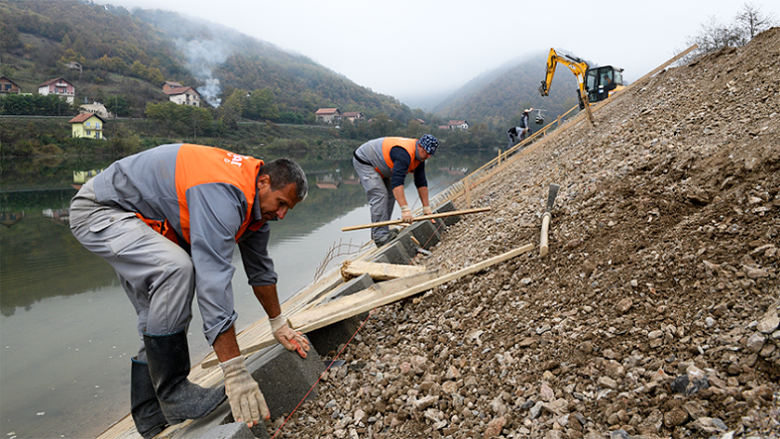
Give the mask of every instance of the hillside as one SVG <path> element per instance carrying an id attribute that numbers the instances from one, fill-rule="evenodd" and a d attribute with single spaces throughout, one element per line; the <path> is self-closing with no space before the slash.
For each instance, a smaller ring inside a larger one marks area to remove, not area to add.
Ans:
<path id="1" fill-rule="evenodd" d="M 142 117 L 146 103 L 168 101 L 161 90 L 162 82 L 168 80 L 195 87 L 213 106 L 224 100 L 236 89 L 251 91 L 267 89 L 271 91 L 281 113 L 300 114 L 304 120 L 313 120 L 313 114 L 319 107 L 338 107 L 344 111 L 362 111 L 368 118 L 383 113 L 397 120 L 411 119 L 412 111 L 394 98 L 375 93 L 302 56 L 285 52 L 268 43 L 243 35 L 224 27 L 196 20 L 168 11 L 134 9 L 131 13 L 124 8 L 73 0 L 0 0 L 0 56 L 3 74 L 13 79 L 26 92 L 35 92 L 39 84 L 60 75 L 75 84 L 78 102 L 98 100 L 110 106 L 112 98 L 125 101 L 130 113 L 136 117 Z M 64 66 L 69 61 L 80 62 L 82 70 L 74 70 Z"/>
<path id="2" fill-rule="evenodd" d="M 497 174 L 471 191 L 472 206 L 457 198 L 457 208 L 491 206 L 491 213 L 467 217 L 446 231 L 443 242 L 418 264 L 453 271 L 539 240 L 540 219 L 551 182 L 561 186 L 553 213 L 549 254 L 542 259 L 536 250 L 482 272 L 453 281 L 415 298 L 375 310 L 340 358 L 347 363 L 328 372 L 315 400 L 304 404 L 285 424 L 277 437 L 470 438 L 616 438 L 779 437 L 780 341 L 778 310 L 780 306 L 780 81 L 780 28 L 772 28 L 738 49 L 727 48 L 637 83 L 595 111 L 595 129 L 582 116 L 513 157 Z M 273 434 L 281 419 L 267 430 Z"/>
<path id="3" fill-rule="evenodd" d="M 526 108 L 532 107 L 545 110 L 543 114 L 548 121 L 554 119 L 577 105 L 577 78 L 564 66 L 558 66 L 549 97 L 542 97 L 538 90 L 541 82 L 545 77 L 547 53 L 538 53 L 528 57 L 514 60 L 496 69 L 487 72 L 473 79 L 456 92 L 434 107 L 433 113 L 443 117 L 454 117 L 480 123 L 486 123 L 492 127 L 508 127 L 517 122 L 516 117 Z"/>

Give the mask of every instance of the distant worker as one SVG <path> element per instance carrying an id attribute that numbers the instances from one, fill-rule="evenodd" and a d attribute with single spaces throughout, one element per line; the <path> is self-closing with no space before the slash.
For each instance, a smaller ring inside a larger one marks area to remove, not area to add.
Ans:
<path id="1" fill-rule="evenodd" d="M 529 108 L 524 110 L 523 114 L 520 121 L 519 126 L 513 127 L 509 129 L 507 133 L 509 140 L 508 148 L 512 147 L 529 136 L 531 132 L 530 128 L 529 115 L 533 108 Z"/>
<path id="2" fill-rule="evenodd" d="M 414 173 L 414 180 L 423 208 L 423 214 L 427 215 L 432 213 L 429 203 L 427 181 L 425 173 L 425 160 L 434 155 L 439 143 L 433 135 L 425 134 L 418 139 L 394 137 L 379 138 L 364 143 L 354 153 L 353 164 L 366 194 L 370 207 L 372 222 L 389 221 L 396 201 L 400 207 L 403 221 L 410 223 L 414 220 L 405 197 L 404 188 L 404 181 L 407 173 Z M 376 245 L 381 246 L 389 242 L 398 235 L 387 226 L 373 228 L 371 234 Z"/>
<path id="3" fill-rule="evenodd" d="M 81 245 L 105 260 L 114 268 L 125 291 L 137 314 L 137 330 L 143 342 L 137 355 L 131 361 L 131 414 L 139 434 L 145 438 L 153 437 L 169 425 L 206 416 L 227 399 L 235 419 L 252 426 L 269 417 L 269 411 L 258 385 L 247 369 L 236 339 L 232 277 L 236 270 L 232 263 L 234 247 L 238 245 L 249 282 L 256 297 L 268 315 L 273 335 L 284 347 L 305 357 L 309 347 L 305 338 L 288 326 L 281 310 L 276 288 L 277 276 L 267 250 L 270 234 L 269 222 L 281 219 L 307 196 L 308 184 L 304 173 L 298 164 L 286 158 L 268 162 L 211 147 L 187 144 L 171 144 L 160 146 L 119 160 L 82 186 L 70 203 L 70 228 Z M 204 388 L 187 380 L 191 365 L 186 333 L 192 317 L 192 302 L 195 297 L 200 308 L 206 340 L 214 349 L 224 376 L 224 387 Z"/>

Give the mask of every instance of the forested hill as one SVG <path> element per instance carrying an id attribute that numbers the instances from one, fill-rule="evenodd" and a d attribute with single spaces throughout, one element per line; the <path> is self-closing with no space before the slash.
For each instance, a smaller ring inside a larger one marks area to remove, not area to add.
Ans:
<path id="1" fill-rule="evenodd" d="M 39 84 L 61 75 L 77 86 L 77 100 L 100 100 L 119 93 L 135 111 L 142 111 L 146 102 L 162 102 L 168 98 L 160 91 L 163 81 L 173 81 L 196 88 L 213 105 L 225 100 L 237 89 L 250 91 L 270 89 L 280 113 L 293 113 L 313 119 L 313 114 L 319 107 L 337 107 L 342 111 L 361 111 L 367 118 L 383 113 L 396 120 L 409 120 L 413 112 L 394 98 L 375 93 L 302 56 L 288 53 L 268 43 L 246 36 L 227 28 L 199 21 L 168 11 L 134 9 L 132 12 L 120 7 L 98 5 L 88 1 L 64 0 L 0 0 L 0 74 L 10 77 L 26 92 L 35 92 Z M 81 71 L 65 67 L 71 60 L 81 64 Z"/>
<path id="2" fill-rule="evenodd" d="M 540 52 L 529 57 L 513 60 L 498 68 L 483 74 L 475 78 L 434 108 L 432 112 L 440 116 L 457 115 L 461 119 L 466 119 L 470 122 L 486 123 L 490 126 L 510 126 L 516 122 L 520 113 L 526 108 L 542 109 L 545 119 L 553 119 L 577 105 L 577 78 L 564 66 L 559 66 L 551 86 L 550 95 L 543 98 L 538 91 L 541 81 L 545 79 L 547 52 Z"/>

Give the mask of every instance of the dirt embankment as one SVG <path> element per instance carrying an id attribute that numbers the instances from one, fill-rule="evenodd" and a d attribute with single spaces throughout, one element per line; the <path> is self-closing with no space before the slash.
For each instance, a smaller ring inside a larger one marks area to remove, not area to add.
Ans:
<path id="1" fill-rule="evenodd" d="M 764 32 L 745 47 L 711 54 L 691 65 L 668 70 L 614 98 L 595 114 L 596 128 L 583 121 L 543 140 L 535 149 L 471 192 L 472 207 L 456 199 L 457 208 L 492 206 L 492 213 L 471 216 L 450 228 L 432 255 L 416 263 L 455 270 L 529 243 L 538 244 L 541 218 L 550 182 L 561 186 L 552 219 L 549 254 L 542 258 L 534 251 L 408 300 L 376 310 L 342 356 L 347 365 L 331 370 L 319 387 L 318 400 L 304 404 L 283 428 L 279 437 L 338 438 L 577 438 L 730 437 L 780 437 L 780 331 L 778 327 L 780 248 L 780 28 Z"/>

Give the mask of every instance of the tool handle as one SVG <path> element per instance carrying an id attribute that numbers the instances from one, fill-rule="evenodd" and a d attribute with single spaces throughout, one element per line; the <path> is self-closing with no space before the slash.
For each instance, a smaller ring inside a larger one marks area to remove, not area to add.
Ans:
<path id="1" fill-rule="evenodd" d="M 549 248 L 548 243 L 548 234 L 551 217 L 550 213 L 546 212 L 543 216 L 542 223 L 541 235 L 540 240 L 540 256 L 545 256 L 548 252 Z"/>
<path id="2" fill-rule="evenodd" d="M 443 218 L 453 216 L 477 213 L 481 212 L 490 211 L 491 207 L 484 207 L 480 208 L 476 208 L 454 211 L 418 216 L 413 218 L 413 222 Z M 399 220 L 390 220 L 354 226 L 341 227 L 343 232 L 361 229 L 385 226 L 402 224 L 403 220 L 397 219 Z"/>

